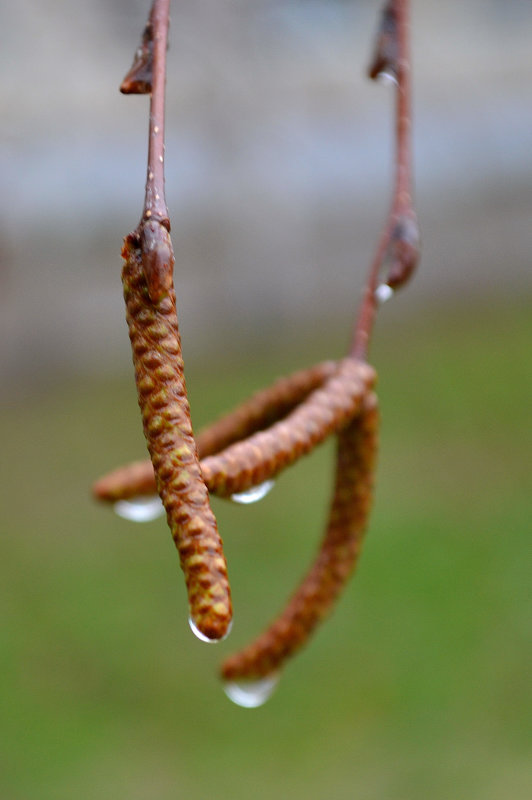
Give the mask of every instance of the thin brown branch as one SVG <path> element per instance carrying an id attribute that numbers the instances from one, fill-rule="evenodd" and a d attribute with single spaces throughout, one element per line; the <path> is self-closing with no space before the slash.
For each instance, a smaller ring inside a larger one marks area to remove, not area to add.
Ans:
<path id="1" fill-rule="evenodd" d="M 351 355 L 365 360 L 378 305 L 377 290 L 380 283 L 386 284 L 392 291 L 407 283 L 419 261 L 419 233 L 412 198 L 411 117 L 411 60 L 409 40 L 410 17 L 409 0 L 388 0 L 382 15 L 374 54 L 369 71 L 370 78 L 376 79 L 383 74 L 393 77 L 396 84 L 395 135 L 396 143 L 395 161 L 396 165 L 394 190 L 390 210 L 369 270 L 363 297 L 353 336 Z M 386 275 L 381 276 L 384 264 L 388 264 Z"/>
<path id="2" fill-rule="evenodd" d="M 409 280 L 417 264 L 419 257 L 419 234 L 416 215 L 412 199 L 412 165 L 411 142 L 412 114 L 412 92 L 410 40 L 410 17 L 409 0 L 395 0 L 397 23 L 397 49 L 398 53 L 396 70 L 397 78 L 396 101 L 396 174 L 395 193 L 392 211 L 394 223 L 391 235 L 391 265 L 385 282 L 393 289 L 397 289 Z"/>
<path id="3" fill-rule="evenodd" d="M 169 8 L 170 0 L 154 0 L 151 15 L 153 47 L 152 72 L 152 87 L 150 105 L 149 132 L 148 167 L 143 220 L 156 220 L 169 229 L 170 225 L 165 197 L 164 163 L 165 107 L 166 60 L 169 20 Z"/>
<path id="4" fill-rule="evenodd" d="M 174 258 L 172 246 L 169 235 L 170 223 L 165 196 L 164 160 L 166 58 L 169 22 L 169 0 L 154 0 L 140 45 L 135 54 L 133 64 L 120 86 L 122 92 L 128 94 L 151 93 L 150 100 L 148 158 L 144 205 L 140 223 L 137 229 L 141 248 L 144 270 L 152 302 L 158 302 L 171 289 Z"/>
<path id="5" fill-rule="evenodd" d="M 381 234 L 377 248 L 369 269 L 362 300 L 355 326 L 350 354 L 355 358 L 365 360 L 368 353 L 371 335 L 378 307 L 378 302 L 376 294 L 382 264 L 389 247 L 393 222 L 389 219 Z"/>

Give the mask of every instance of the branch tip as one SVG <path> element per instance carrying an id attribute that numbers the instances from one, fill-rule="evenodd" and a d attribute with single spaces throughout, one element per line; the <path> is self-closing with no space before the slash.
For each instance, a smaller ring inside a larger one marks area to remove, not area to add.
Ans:
<path id="1" fill-rule="evenodd" d="M 408 33 L 410 9 L 408 0 L 386 0 L 381 17 L 373 59 L 368 72 L 370 78 L 377 79 L 385 75 L 392 78 L 396 86 L 395 133 L 396 150 L 395 155 L 395 181 L 391 206 L 369 269 L 362 301 L 353 334 L 351 355 L 360 359 L 366 359 L 378 305 L 390 297 L 395 290 L 406 283 L 414 272 L 419 260 L 419 234 L 416 216 L 412 203 L 411 119 L 411 64 Z M 389 291 L 383 289 L 378 292 L 379 286 L 387 286 Z"/>
<path id="2" fill-rule="evenodd" d="M 153 47 L 153 7 L 150 16 L 142 34 L 141 42 L 135 53 L 132 65 L 123 80 L 120 86 L 120 92 L 124 94 L 149 94 L 152 89 Z"/>
<path id="3" fill-rule="evenodd" d="M 374 48 L 373 56 L 367 71 L 368 76 L 373 80 L 377 80 L 384 75 L 391 76 L 396 82 L 398 73 L 398 67 L 397 67 L 399 55 L 397 14 L 394 0 L 389 0 L 385 6 L 382 13 Z"/>

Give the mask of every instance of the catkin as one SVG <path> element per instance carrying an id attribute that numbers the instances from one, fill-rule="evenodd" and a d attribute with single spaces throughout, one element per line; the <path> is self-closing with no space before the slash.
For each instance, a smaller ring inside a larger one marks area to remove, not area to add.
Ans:
<path id="1" fill-rule="evenodd" d="M 277 379 L 271 386 L 259 391 L 232 411 L 199 432 L 196 441 L 199 457 L 203 458 L 218 453 L 229 446 L 272 424 L 287 415 L 314 390 L 319 387 L 332 376 L 337 368 L 337 363 L 333 361 L 324 361 L 310 368 L 298 371 L 289 376 Z M 100 500 L 110 502 L 142 495 L 148 495 L 157 492 L 152 462 L 148 459 L 117 468 L 99 479 L 92 487 L 93 495 Z"/>
<path id="2" fill-rule="evenodd" d="M 244 491 L 273 477 L 311 451 L 331 434 L 341 430 L 358 414 L 365 396 L 376 380 L 375 371 L 367 364 L 349 357 L 342 360 L 334 374 L 323 386 L 312 393 L 284 419 L 215 455 L 202 459 L 201 466 L 203 476 L 210 491 L 221 497 Z"/>
<path id="3" fill-rule="evenodd" d="M 373 480 L 377 446 L 378 418 L 377 402 L 374 393 L 365 397 L 362 412 L 338 434 L 335 486 L 327 529 L 315 562 L 279 617 L 251 644 L 225 661 L 221 668 L 222 678 L 227 681 L 250 680 L 267 676 L 279 670 L 287 659 L 305 645 L 316 626 L 330 611 L 333 604 L 356 566 L 371 505 Z"/>
<path id="4" fill-rule="evenodd" d="M 375 372 L 369 365 L 351 358 L 346 358 L 338 363 L 327 362 L 279 381 L 268 389 L 264 390 L 199 435 L 197 441 L 201 462 L 200 467 L 207 489 L 217 496 L 228 497 L 274 477 L 325 440 L 330 435 L 342 429 L 358 412 L 365 395 L 375 382 Z M 155 492 L 155 484 L 151 462 L 135 462 L 105 476 L 94 485 L 93 492 L 101 500 L 113 501 Z M 274 423 L 266 429 L 261 428 L 270 422 Z"/>
<path id="5" fill-rule="evenodd" d="M 125 239 L 123 251 L 124 264 L 122 276 L 139 403 L 141 409 L 144 430 L 156 479 L 157 489 L 166 510 L 168 523 L 178 551 L 187 586 L 191 617 L 200 632 L 210 639 L 220 639 L 228 632 L 232 611 L 226 563 L 215 519 L 209 504 L 208 493 L 202 477 L 193 435 L 187 398 L 173 286 L 155 304 L 150 298 L 142 264 L 142 256 L 138 235 L 131 234 Z"/>
<path id="6" fill-rule="evenodd" d="M 262 391 L 198 436 L 198 450 L 202 459 L 200 465 L 202 475 L 209 492 L 226 498 L 274 477 L 325 440 L 328 436 L 341 430 L 359 411 L 364 398 L 375 382 L 375 371 L 367 364 L 349 357 L 336 364 L 327 362 L 279 381 L 268 389 Z M 155 492 L 152 463 L 135 462 L 103 477 L 93 488 L 94 495 L 102 500 L 113 501 Z M 263 430 L 261 426 L 281 416 L 280 420 Z M 320 387 L 311 392 L 311 386 L 316 384 Z M 247 438 L 234 441 L 248 433 Z"/>

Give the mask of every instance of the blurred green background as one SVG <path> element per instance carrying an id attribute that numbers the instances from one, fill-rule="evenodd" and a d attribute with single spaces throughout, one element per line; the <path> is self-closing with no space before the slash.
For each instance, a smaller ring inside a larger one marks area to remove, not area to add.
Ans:
<path id="1" fill-rule="evenodd" d="M 0 540 L 3 623 L 1 629 L 1 795 L 5 798 L 274 798 L 366 798 L 404 800 L 456 797 L 526 800 L 531 788 L 530 600 L 527 561 L 530 545 L 530 422 L 532 321 L 525 304 L 438 308 L 401 318 L 399 296 L 383 313 L 373 357 L 381 376 L 382 436 L 376 502 L 360 566 L 337 609 L 306 650 L 288 665 L 276 692 L 264 707 L 251 711 L 234 706 L 223 694 L 215 673 L 220 658 L 248 640 L 277 611 L 311 557 L 322 531 L 331 476 L 331 446 L 326 446 L 281 477 L 271 494 L 253 507 L 214 502 L 230 565 L 236 621 L 229 641 L 212 647 L 196 641 L 186 625 L 186 601 L 178 561 L 165 522 L 129 523 L 90 501 L 89 483 L 102 472 L 144 452 L 132 378 L 58 381 L 34 397 L 2 408 L 0 435 L 10 463 L 3 480 L 6 533 Z M 199 426 L 278 374 L 342 351 L 343 332 L 331 325 L 327 338 L 317 332 L 286 347 L 256 352 L 253 360 L 233 358 L 189 366 L 188 381 L 195 423 Z"/>
<path id="2" fill-rule="evenodd" d="M 202 646 L 187 629 L 185 587 L 165 521 L 136 525 L 91 502 L 89 486 L 101 473 L 145 454 L 119 280 L 121 238 L 138 222 L 145 174 L 147 98 L 122 98 L 117 90 L 145 21 L 149 0 L 23 0 L 12 4 L 2 1 L 0 116 L 0 424 L 4 457 L 0 492 L 0 800 L 271 798 L 395 800 L 528 800 L 532 795 L 530 536 L 532 512 L 531 470 L 532 130 L 532 4 L 527 0 L 413 0 L 415 178 L 424 254 L 415 281 L 380 311 L 371 358 L 379 373 L 382 431 L 375 506 L 359 569 L 332 617 L 289 667 L 268 704 L 254 711 L 237 708 L 224 696 L 216 675 L 220 660 L 255 635 L 279 609 L 309 563 L 322 533 L 331 488 L 331 443 L 281 477 L 270 495 L 253 507 L 214 502 L 228 556 L 236 619 L 228 642 Z M 180 324 L 195 428 L 203 425 L 279 375 L 345 353 L 352 316 L 390 195 L 392 139 L 391 92 L 364 77 L 381 3 L 376 0 L 201 0 L 173 4 L 167 92 L 167 191 L 174 239 Z"/>

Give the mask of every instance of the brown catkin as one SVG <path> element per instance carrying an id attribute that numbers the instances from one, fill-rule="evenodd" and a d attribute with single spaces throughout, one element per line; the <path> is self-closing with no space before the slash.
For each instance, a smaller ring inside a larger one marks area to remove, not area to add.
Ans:
<path id="1" fill-rule="evenodd" d="M 314 391 L 284 419 L 267 429 L 229 447 L 219 454 L 202 459 L 201 468 L 205 481 L 210 491 L 221 497 L 244 491 L 273 477 L 311 451 L 331 434 L 337 432 L 347 425 L 358 413 L 365 397 L 375 382 L 375 371 L 365 363 L 349 357 L 341 360 L 335 373 L 322 387 Z"/>
<path id="2" fill-rule="evenodd" d="M 155 305 L 150 299 L 142 265 L 142 258 L 138 236 L 131 233 L 125 240 L 122 254 L 125 261 L 122 274 L 129 332 L 132 347 L 136 381 L 145 434 L 156 478 L 157 489 L 166 510 L 168 523 L 178 551 L 187 586 L 191 617 L 200 632 L 210 639 L 220 639 L 228 632 L 232 611 L 226 563 L 215 519 L 209 504 L 208 493 L 202 477 L 190 420 L 173 286 Z"/>
<path id="3" fill-rule="evenodd" d="M 229 681 L 262 678 L 280 669 L 288 658 L 305 645 L 317 624 L 327 615 L 355 567 L 359 555 L 371 504 L 378 431 L 378 414 L 376 396 L 371 394 L 365 398 L 362 412 L 338 434 L 335 486 L 327 529 L 315 562 L 279 617 L 250 645 L 224 662 L 221 668 L 222 679 Z"/>
<path id="4" fill-rule="evenodd" d="M 99 478 L 92 486 L 92 493 L 95 499 L 111 503 L 144 495 L 150 495 L 157 492 L 152 462 L 148 460 L 136 461 L 117 468 Z"/>
<path id="5" fill-rule="evenodd" d="M 218 453 L 229 446 L 274 423 L 291 411 L 311 393 L 333 375 L 337 368 L 337 361 L 324 361 L 310 368 L 298 371 L 289 376 L 280 378 L 269 387 L 259 391 L 232 411 L 199 432 L 196 441 L 199 457 L 203 458 Z M 145 461 L 138 461 L 116 469 L 99 479 L 93 486 L 93 494 L 97 499 L 110 502 L 155 493 L 156 487 L 152 463 L 149 459 Z"/>
<path id="6" fill-rule="evenodd" d="M 235 443 L 245 439 L 251 435 L 270 426 L 290 413 L 316 389 L 334 374 L 338 367 L 338 363 L 330 360 L 296 372 L 288 376 L 277 379 L 271 386 L 257 392 L 231 412 L 200 432 L 197 438 L 198 450 L 202 459 L 220 452 Z"/>
<path id="7" fill-rule="evenodd" d="M 343 427 L 357 414 L 364 396 L 375 380 L 375 371 L 366 364 L 350 357 L 338 363 L 327 362 L 280 380 L 271 387 L 260 392 L 230 414 L 215 423 L 198 436 L 197 445 L 202 460 L 200 466 L 207 488 L 211 493 L 224 497 L 246 490 L 275 476 Z M 112 501 L 155 492 L 152 462 L 135 462 L 103 476 L 92 488 L 97 499 Z M 268 423 L 273 423 L 265 431 L 261 428 Z M 246 439 L 238 441 L 239 437 L 248 435 Z"/>

